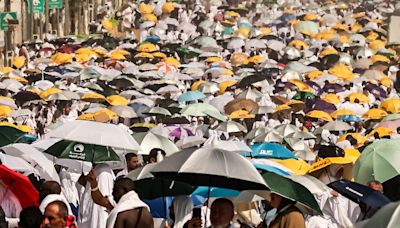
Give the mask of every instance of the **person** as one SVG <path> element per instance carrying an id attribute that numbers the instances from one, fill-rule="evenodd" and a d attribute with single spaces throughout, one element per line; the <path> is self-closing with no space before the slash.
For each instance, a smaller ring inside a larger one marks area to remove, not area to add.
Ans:
<path id="1" fill-rule="evenodd" d="M 62 228 L 67 227 L 68 215 L 69 217 L 67 206 L 64 202 L 60 201 L 54 201 L 47 205 L 45 209 L 44 216 L 43 215 L 44 218 L 42 222 L 42 227 L 45 228 Z"/>
<path id="2" fill-rule="evenodd" d="M 78 221 L 78 226 L 84 228 L 98 227 L 99 228 L 105 228 L 107 219 L 108 213 L 104 207 L 95 203 L 94 202 L 91 195 L 92 192 L 97 191 L 101 192 L 104 196 L 111 196 L 115 178 L 113 173 L 109 165 L 105 164 L 95 164 L 94 169 L 86 176 L 81 176 L 78 181 L 79 185 L 84 187 L 83 192 L 80 198 L 79 214 Z M 95 174 L 96 180 L 97 185 L 91 187 L 90 181 L 88 181 L 90 175 Z"/>
<path id="3" fill-rule="evenodd" d="M 68 202 L 62 193 L 60 184 L 55 181 L 47 181 L 41 185 L 39 192 L 39 204 L 40 202 L 39 209 L 40 209 L 42 213 L 44 213 L 46 206 L 50 203 L 56 201 L 63 201 L 67 206 L 68 212 L 72 214 L 72 211 L 70 207 Z"/>
<path id="4" fill-rule="evenodd" d="M 41 211 L 38 207 L 32 206 L 33 207 L 28 207 L 23 209 L 20 214 L 20 220 L 18 224 L 19 227 L 22 228 L 40 228 L 43 219 L 43 215 Z"/>
<path id="5" fill-rule="evenodd" d="M 272 228 L 300 228 L 304 227 L 305 228 L 305 221 L 303 215 L 300 210 L 296 207 L 294 206 L 295 202 L 272 192 L 271 197 L 271 205 L 272 207 L 277 209 L 277 214 L 274 220 L 270 223 L 269 227 Z"/>
<path id="6" fill-rule="evenodd" d="M 133 170 L 134 170 L 139 167 L 140 167 L 140 161 L 138 155 L 133 153 L 129 153 L 125 155 L 126 167 L 126 168 L 121 171 L 118 174 L 117 172 L 116 178 L 123 177 L 127 175 L 127 174 Z"/>
<path id="7" fill-rule="evenodd" d="M 232 223 L 234 216 L 234 207 L 233 203 L 229 200 L 225 198 L 219 198 L 214 201 L 211 206 L 210 218 L 211 224 L 211 228 L 228 228 L 233 227 Z M 191 227 L 199 227 L 197 226 L 193 226 L 196 225 L 201 224 L 201 220 L 199 224 L 199 218 L 191 219 L 191 223 L 187 224 Z"/>
<path id="8" fill-rule="evenodd" d="M 162 159 L 166 156 L 166 152 L 163 150 L 158 148 L 154 148 L 150 151 L 149 156 L 149 163 L 156 163 L 162 161 Z"/>
<path id="9" fill-rule="evenodd" d="M 174 198 L 173 203 L 170 208 L 170 214 L 171 224 L 169 224 L 170 227 L 177 228 L 183 228 L 186 222 L 192 219 L 192 213 L 193 205 L 191 197 L 187 196 L 178 196 Z"/>
<path id="10" fill-rule="evenodd" d="M 368 188 L 369 186 L 370 188 L 380 192 L 383 193 L 383 186 L 381 182 L 374 180 L 372 182 L 371 180 L 368 184 Z"/>

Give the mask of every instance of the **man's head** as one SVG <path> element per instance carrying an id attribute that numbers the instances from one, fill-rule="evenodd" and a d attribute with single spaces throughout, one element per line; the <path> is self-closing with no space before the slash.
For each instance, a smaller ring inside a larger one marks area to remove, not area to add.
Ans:
<path id="1" fill-rule="evenodd" d="M 20 214 L 20 219 L 19 224 L 18 222 L 20 228 L 40 228 L 43 218 L 43 216 L 39 208 L 34 206 L 32 207 L 28 207 L 23 209 Z"/>
<path id="2" fill-rule="evenodd" d="M 121 178 L 117 180 L 116 180 L 114 184 L 113 193 L 112 192 L 115 201 L 118 202 L 121 198 L 124 195 L 130 191 L 134 190 L 134 183 L 131 179 L 127 178 Z"/>
<path id="3" fill-rule="evenodd" d="M 42 224 L 43 228 L 63 228 L 66 226 L 66 222 L 68 218 L 68 211 L 67 207 L 64 202 L 60 201 L 55 201 L 49 204 L 48 204 L 46 208 L 45 207 L 44 218 Z"/>
<path id="4" fill-rule="evenodd" d="M 158 148 L 154 148 L 150 151 L 149 156 L 149 162 L 151 163 L 155 163 L 159 162 L 157 160 L 157 156 L 160 152 L 162 156 L 165 157 L 166 155 L 165 151 L 161 149 Z"/>
<path id="5" fill-rule="evenodd" d="M 46 196 L 50 194 L 61 194 L 61 188 L 59 184 L 55 181 L 47 181 L 41 185 L 39 193 L 39 203 L 41 203 Z"/>
<path id="6" fill-rule="evenodd" d="M 129 172 L 139 167 L 140 167 L 139 157 L 135 154 L 133 153 L 129 153 L 125 155 L 126 162 L 127 164 L 127 168 L 128 172 Z"/>
<path id="7" fill-rule="evenodd" d="M 216 228 L 222 228 L 229 227 L 230 224 L 233 219 L 234 215 L 234 207 L 233 203 L 229 200 L 224 198 L 219 198 L 212 203 L 211 208 L 210 218 L 212 226 Z"/>
<path id="8" fill-rule="evenodd" d="M 378 181 L 371 181 L 368 183 L 368 187 L 372 188 L 373 189 L 382 193 L 383 193 L 383 185 Z"/>

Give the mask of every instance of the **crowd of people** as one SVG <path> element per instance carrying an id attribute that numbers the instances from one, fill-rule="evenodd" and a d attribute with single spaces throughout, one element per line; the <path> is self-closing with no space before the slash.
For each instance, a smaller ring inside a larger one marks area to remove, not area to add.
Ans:
<path id="1" fill-rule="evenodd" d="M 224 0 L 175 2 L 159 1 L 130 2 L 116 10 L 108 3 L 98 11 L 97 21 L 92 23 L 91 33 L 67 37 L 50 37 L 18 45 L 12 65 L 1 69 L 0 88 L 0 207 L 0 227 L 72 227 L 87 228 L 134 227 L 190 228 L 267 227 L 275 228 L 308 227 L 396 227 L 400 195 L 400 161 L 397 149 L 400 145 L 400 73 L 399 65 L 400 43 L 389 40 L 390 17 L 400 13 L 400 3 L 388 0 L 346 1 L 313 0 L 241 1 Z"/>

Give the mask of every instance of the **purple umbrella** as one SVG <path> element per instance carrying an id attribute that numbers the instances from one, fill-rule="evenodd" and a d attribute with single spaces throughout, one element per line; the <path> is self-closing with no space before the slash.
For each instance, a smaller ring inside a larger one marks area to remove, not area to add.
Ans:
<path id="1" fill-rule="evenodd" d="M 338 93 L 343 91 L 344 90 L 343 86 L 340 85 L 335 83 L 326 83 L 323 88 L 322 90 L 327 93 Z"/>
<path id="2" fill-rule="evenodd" d="M 181 127 L 173 126 L 167 128 L 169 131 L 170 129 L 169 136 L 173 137 L 177 139 L 181 139 L 181 137 L 188 136 L 194 136 L 193 132 L 189 129 Z"/>
<path id="3" fill-rule="evenodd" d="M 312 110 L 320 110 L 326 112 L 330 114 L 338 109 L 336 107 L 335 105 L 318 98 L 316 100 L 315 98 L 314 106 L 313 104 Z"/>
<path id="4" fill-rule="evenodd" d="M 368 83 L 364 88 L 372 94 L 377 98 L 387 98 L 387 93 L 384 89 L 377 85 L 376 84 Z"/>
<path id="5" fill-rule="evenodd" d="M 321 95 L 323 91 L 322 90 L 321 88 L 317 83 L 310 80 L 306 80 L 308 81 L 305 81 L 305 83 L 314 89 L 316 95 Z"/>

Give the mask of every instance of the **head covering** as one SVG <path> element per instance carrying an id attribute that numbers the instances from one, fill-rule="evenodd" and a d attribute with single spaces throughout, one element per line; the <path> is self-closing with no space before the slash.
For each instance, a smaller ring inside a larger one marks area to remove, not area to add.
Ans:
<path id="1" fill-rule="evenodd" d="M 185 223 L 191 219 L 192 218 L 192 214 L 193 204 L 191 198 L 188 196 L 176 196 L 173 202 L 174 210 L 175 217 L 174 228 L 183 228 Z"/>

